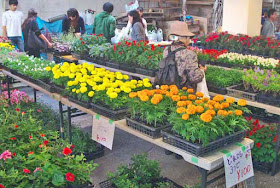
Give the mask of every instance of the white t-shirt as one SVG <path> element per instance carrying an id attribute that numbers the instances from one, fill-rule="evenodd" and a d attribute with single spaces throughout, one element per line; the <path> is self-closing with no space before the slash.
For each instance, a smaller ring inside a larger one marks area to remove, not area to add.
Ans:
<path id="1" fill-rule="evenodd" d="M 7 32 L 7 36 L 9 37 L 22 36 L 22 31 L 21 26 L 24 20 L 24 17 L 22 12 L 20 11 L 13 11 L 9 10 L 9 11 L 4 12 L 2 18 L 2 25 L 5 26 L 6 26 Z"/>
<path id="2" fill-rule="evenodd" d="M 145 31 L 145 35 L 148 36 L 147 25 L 147 21 L 143 18 L 142 17 L 142 22 L 143 22 L 145 29 L 144 27 Z M 128 33 L 132 27 L 132 25 L 129 20 L 128 23 L 126 27 L 126 32 Z"/>

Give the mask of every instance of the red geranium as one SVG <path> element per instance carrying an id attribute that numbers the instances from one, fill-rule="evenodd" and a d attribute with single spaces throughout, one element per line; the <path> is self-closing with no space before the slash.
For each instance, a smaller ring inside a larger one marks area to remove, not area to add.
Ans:
<path id="1" fill-rule="evenodd" d="M 29 136 L 29 139 L 32 139 L 32 136 Z"/>
<path id="2" fill-rule="evenodd" d="M 84 38 L 80 38 L 81 42 L 83 39 Z"/>
<path id="3" fill-rule="evenodd" d="M 151 51 L 154 51 L 155 50 L 155 46 L 153 45 L 151 45 Z"/>
<path id="4" fill-rule="evenodd" d="M 30 173 L 30 170 L 28 169 L 23 169 L 23 172 L 26 173 Z"/>
<path id="5" fill-rule="evenodd" d="M 84 45 L 85 43 L 83 40 L 82 44 Z"/>
<path id="6" fill-rule="evenodd" d="M 45 134 L 40 134 L 41 137 L 45 137 Z"/>
<path id="7" fill-rule="evenodd" d="M 42 111 L 39 109 L 36 111 L 39 113 Z"/>
<path id="8" fill-rule="evenodd" d="M 0 188 L 5 188 L 5 186 L 1 184 L 0 183 Z"/>
<path id="9" fill-rule="evenodd" d="M 18 125 L 13 126 L 16 128 L 18 128 Z"/>
<path id="10" fill-rule="evenodd" d="M 71 145 L 70 148 L 72 151 L 75 147 L 75 145 Z"/>
<path id="11" fill-rule="evenodd" d="M 69 148 L 67 147 L 63 149 L 63 153 L 64 155 L 68 155 L 72 153 L 72 150 Z"/>
<path id="12" fill-rule="evenodd" d="M 34 152 L 32 151 L 27 154 L 29 155 L 34 154 Z"/>
<path id="13" fill-rule="evenodd" d="M 10 140 L 17 140 L 15 139 L 17 138 L 14 137 L 10 138 Z"/>
<path id="14" fill-rule="evenodd" d="M 259 148 L 261 147 L 261 143 L 256 143 L 256 147 Z"/>
<path id="15" fill-rule="evenodd" d="M 50 142 L 46 140 L 42 143 L 45 145 L 45 146 Z"/>
<path id="16" fill-rule="evenodd" d="M 16 153 L 14 151 L 12 155 L 15 157 L 16 155 Z"/>
<path id="17" fill-rule="evenodd" d="M 66 173 L 66 180 L 72 182 L 76 181 L 75 180 L 75 176 L 71 173 L 70 172 Z"/>
<path id="18" fill-rule="evenodd" d="M 18 112 L 21 110 L 18 108 L 15 109 L 17 113 Z"/>

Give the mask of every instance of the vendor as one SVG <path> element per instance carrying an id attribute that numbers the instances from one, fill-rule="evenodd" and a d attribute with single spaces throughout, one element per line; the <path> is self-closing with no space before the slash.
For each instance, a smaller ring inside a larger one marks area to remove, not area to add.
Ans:
<path id="1" fill-rule="evenodd" d="M 63 19 L 62 24 L 62 29 L 63 33 L 67 34 L 69 31 L 69 30 L 71 27 L 74 28 L 75 32 L 74 30 L 75 35 L 79 35 L 78 36 L 85 33 L 85 26 L 83 18 L 79 16 L 78 10 L 74 8 L 70 8 L 67 12 L 67 16 Z"/>
<path id="2" fill-rule="evenodd" d="M 140 17 L 144 26 L 145 34 L 147 37 L 148 35 L 147 26 L 147 22 L 143 17 L 143 10 L 144 12 L 143 7 L 138 7 L 137 9 L 138 13 L 139 11 Z M 128 21 L 128 23 L 126 27 L 126 33 L 129 33 L 131 31 L 132 27 L 132 25 L 130 21 Z"/>
<path id="3" fill-rule="evenodd" d="M 192 88 L 196 90 L 198 85 L 204 81 L 205 88 L 199 88 L 199 91 L 204 93 L 205 96 L 209 97 L 208 90 L 206 84 L 204 72 L 206 71 L 206 67 L 198 64 L 197 54 L 193 51 L 187 49 L 190 43 L 190 38 L 195 35 L 189 31 L 187 23 L 179 21 L 176 21 L 171 25 L 169 33 L 169 38 L 173 41 L 172 46 L 164 49 L 163 56 L 165 59 L 169 54 L 171 52 L 181 48 L 179 51 L 175 52 L 175 59 L 178 74 L 180 78 L 180 87 L 185 87 Z"/>

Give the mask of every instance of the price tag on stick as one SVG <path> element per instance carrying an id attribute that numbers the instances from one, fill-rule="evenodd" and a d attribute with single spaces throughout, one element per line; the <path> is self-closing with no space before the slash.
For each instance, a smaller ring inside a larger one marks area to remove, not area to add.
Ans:
<path id="1" fill-rule="evenodd" d="M 249 178 L 254 176 L 252 161 L 252 159 L 250 145 L 245 146 L 241 145 L 243 146 L 232 152 L 229 152 L 225 150 L 221 152 L 225 154 L 224 157 L 225 174 L 226 180 L 226 188 L 229 188 Z"/>
<path id="2" fill-rule="evenodd" d="M 113 143 L 114 137 L 115 127 L 115 123 L 111 120 L 106 119 L 99 115 L 97 115 L 93 117 L 92 135 L 92 139 L 97 142 L 112 150 Z"/>

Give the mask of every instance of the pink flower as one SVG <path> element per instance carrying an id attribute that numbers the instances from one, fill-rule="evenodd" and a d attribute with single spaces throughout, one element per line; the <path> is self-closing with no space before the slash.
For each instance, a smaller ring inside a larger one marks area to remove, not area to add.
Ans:
<path id="1" fill-rule="evenodd" d="M 0 156 L 0 161 L 2 158 L 5 162 L 7 159 L 11 159 L 11 152 L 8 151 L 10 150 L 7 150 L 3 152 Z"/>
<path id="2" fill-rule="evenodd" d="M 42 111 L 39 109 L 36 111 L 39 113 Z"/>
<path id="3" fill-rule="evenodd" d="M 34 173 L 38 171 L 42 171 L 40 172 L 44 171 L 39 167 L 38 167 L 32 172 Z"/>

